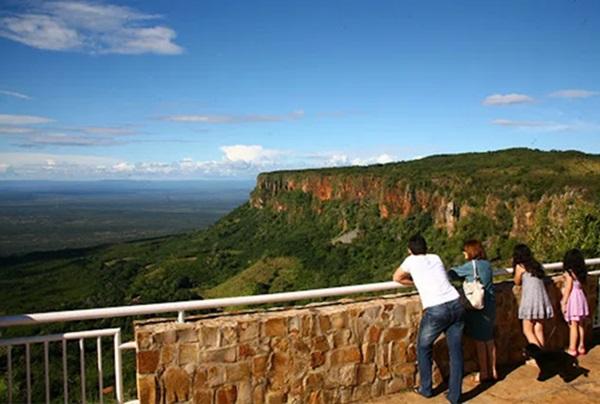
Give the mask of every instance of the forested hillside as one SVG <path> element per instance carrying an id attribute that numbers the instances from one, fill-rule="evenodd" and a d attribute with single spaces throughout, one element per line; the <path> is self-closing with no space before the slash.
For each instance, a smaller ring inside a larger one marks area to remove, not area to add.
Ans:
<path id="1" fill-rule="evenodd" d="M 476 237 L 484 240 L 489 254 L 498 266 L 508 264 L 512 246 L 518 242 L 529 242 L 542 261 L 557 260 L 567 248 L 575 246 L 583 249 L 589 256 L 600 254 L 600 157 L 577 152 L 546 152 L 524 149 L 512 149 L 498 152 L 435 156 L 415 161 L 372 166 L 280 172 L 261 174 L 250 200 L 206 230 L 189 234 L 80 250 L 70 250 L 10 257 L 0 260 L 0 290 L 3 297 L 1 314 L 201 298 L 246 293 L 264 293 L 386 280 L 405 254 L 405 242 L 413 233 L 422 232 L 448 265 L 461 261 L 461 243 L 467 238 Z"/>

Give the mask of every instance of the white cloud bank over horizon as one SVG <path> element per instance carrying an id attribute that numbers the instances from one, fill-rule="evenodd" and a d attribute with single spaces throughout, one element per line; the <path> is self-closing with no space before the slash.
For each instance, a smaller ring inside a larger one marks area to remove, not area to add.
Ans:
<path id="1" fill-rule="evenodd" d="M 125 6 L 79 1 L 53 1 L 36 3 L 25 12 L 9 13 L 0 19 L 0 36 L 35 48 L 56 51 L 79 51 L 92 54 L 139 54 L 150 53 L 164 55 L 176 55 L 183 53 L 183 48 L 175 43 L 176 31 L 164 25 L 157 25 L 154 21 L 162 18 L 161 16 L 146 14 Z"/>
<path id="2" fill-rule="evenodd" d="M 313 154 L 312 155 L 267 148 L 260 145 L 237 145 L 220 146 L 222 156 L 220 160 L 195 160 L 189 157 L 177 161 L 167 162 L 153 161 L 135 162 L 109 157 L 82 155 L 64 155 L 44 153 L 0 153 L 0 178 L 5 179 L 189 179 L 212 178 L 251 178 L 262 172 L 269 171 L 329 167 L 337 167 L 355 165 L 384 164 L 398 159 L 386 153 L 370 156 L 354 156 L 337 152 Z"/>

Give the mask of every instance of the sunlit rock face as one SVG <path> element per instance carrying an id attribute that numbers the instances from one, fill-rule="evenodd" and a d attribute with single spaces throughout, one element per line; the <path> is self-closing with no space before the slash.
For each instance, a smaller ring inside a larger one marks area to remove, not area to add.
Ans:
<path id="1" fill-rule="evenodd" d="M 542 192 L 533 199 L 523 195 L 516 195 L 510 198 L 503 197 L 504 190 L 470 187 L 469 181 L 462 182 L 458 179 L 438 179 L 434 177 L 425 184 L 412 183 L 409 178 L 389 179 L 384 167 L 375 173 L 356 173 L 349 175 L 342 172 L 338 174 L 318 170 L 261 174 L 258 178 L 256 187 L 251 196 L 250 202 L 253 207 L 259 209 L 267 208 L 279 212 L 288 212 L 297 209 L 311 209 L 318 213 L 322 212 L 325 205 L 330 202 L 361 206 L 368 204 L 376 205 L 378 215 L 382 220 L 400 217 L 405 219 L 420 213 L 430 214 L 435 227 L 444 230 L 450 237 L 454 234 L 460 222 L 468 220 L 470 216 L 479 215 L 491 218 L 497 222 L 510 221 L 508 235 L 513 238 L 526 238 L 535 226 L 539 210 L 545 210 L 548 218 L 559 226 L 563 225 L 571 209 L 594 205 L 586 197 L 590 192 L 567 188 L 560 192 L 549 194 Z M 295 197 L 299 193 L 306 195 L 309 199 Z"/>

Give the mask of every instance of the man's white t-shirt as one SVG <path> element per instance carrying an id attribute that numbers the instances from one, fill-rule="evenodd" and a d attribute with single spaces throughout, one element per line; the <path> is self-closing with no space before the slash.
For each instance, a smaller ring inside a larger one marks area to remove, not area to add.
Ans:
<path id="1" fill-rule="evenodd" d="M 418 255 L 409 255 L 400 266 L 401 270 L 410 274 L 421 298 L 423 308 L 431 307 L 457 299 L 459 295 L 456 289 L 450 284 L 443 264 L 439 256 L 434 254 L 422 254 Z"/>

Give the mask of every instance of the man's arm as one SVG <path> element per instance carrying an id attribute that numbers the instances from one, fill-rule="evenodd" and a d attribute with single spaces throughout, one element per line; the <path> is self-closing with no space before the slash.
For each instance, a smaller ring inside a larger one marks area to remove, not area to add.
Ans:
<path id="1" fill-rule="evenodd" d="M 406 286 L 412 286 L 415 284 L 414 283 L 410 274 L 406 271 L 401 268 L 403 267 L 398 267 L 393 276 L 393 281 L 394 281 Z"/>

